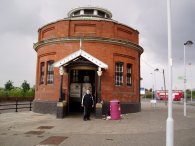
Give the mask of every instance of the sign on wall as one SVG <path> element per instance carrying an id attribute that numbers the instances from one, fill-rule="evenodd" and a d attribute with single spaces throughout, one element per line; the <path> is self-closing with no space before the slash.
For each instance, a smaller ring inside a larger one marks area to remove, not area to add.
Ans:
<path id="1" fill-rule="evenodd" d="M 70 97 L 75 97 L 80 98 L 81 90 L 81 84 L 79 83 L 71 83 L 70 88 Z"/>

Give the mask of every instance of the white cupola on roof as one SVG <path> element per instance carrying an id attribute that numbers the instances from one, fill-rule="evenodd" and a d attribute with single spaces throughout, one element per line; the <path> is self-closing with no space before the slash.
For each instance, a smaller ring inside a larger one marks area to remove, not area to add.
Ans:
<path id="1" fill-rule="evenodd" d="M 77 17 L 97 17 L 101 18 L 110 19 L 112 18 L 112 13 L 109 11 L 105 9 L 97 7 L 80 7 L 73 9 L 68 13 L 68 17 L 70 18 Z"/>

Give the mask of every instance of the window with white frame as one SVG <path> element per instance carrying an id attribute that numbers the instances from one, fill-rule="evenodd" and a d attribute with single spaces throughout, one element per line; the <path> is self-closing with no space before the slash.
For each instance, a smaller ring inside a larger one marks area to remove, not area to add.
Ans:
<path id="1" fill-rule="evenodd" d="M 127 86 L 131 86 L 132 84 L 132 64 L 127 64 L 127 78 L 126 76 L 127 82 Z"/>
<path id="2" fill-rule="evenodd" d="M 115 65 L 115 85 L 117 86 L 121 86 L 123 83 L 123 63 L 121 62 L 116 62 Z"/>
<path id="3" fill-rule="evenodd" d="M 54 61 L 48 61 L 47 64 L 48 65 L 47 68 L 47 84 L 53 84 L 54 78 L 54 66 L 53 68 Z"/>
<path id="4" fill-rule="evenodd" d="M 40 74 L 40 84 L 44 84 L 44 77 L 45 67 L 45 63 L 43 61 L 41 64 L 40 71 L 41 69 Z"/>

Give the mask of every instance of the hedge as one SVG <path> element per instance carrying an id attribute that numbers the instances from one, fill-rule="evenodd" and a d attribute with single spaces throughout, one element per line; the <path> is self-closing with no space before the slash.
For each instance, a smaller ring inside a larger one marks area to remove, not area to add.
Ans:
<path id="1" fill-rule="evenodd" d="M 21 101 L 26 100 L 33 100 L 34 98 L 34 89 L 32 88 L 29 90 L 25 92 L 20 88 L 14 88 L 14 89 L 7 91 L 9 90 L 0 89 L 0 101 L 15 101 L 16 99 L 19 100 L 23 100 Z"/>

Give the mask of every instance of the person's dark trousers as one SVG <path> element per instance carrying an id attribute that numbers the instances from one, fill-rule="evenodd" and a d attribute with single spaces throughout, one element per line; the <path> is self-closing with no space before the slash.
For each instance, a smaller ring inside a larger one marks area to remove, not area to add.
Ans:
<path id="1" fill-rule="evenodd" d="M 87 120 L 90 120 L 91 106 L 90 106 L 88 107 L 87 108 Z"/>
<path id="2" fill-rule="evenodd" d="M 85 105 L 84 107 L 84 115 L 83 120 L 87 120 L 87 109 Z"/>
<path id="3" fill-rule="evenodd" d="M 91 119 L 90 118 L 91 107 L 89 106 L 84 106 L 84 118 L 82 119 L 87 120 Z"/>

